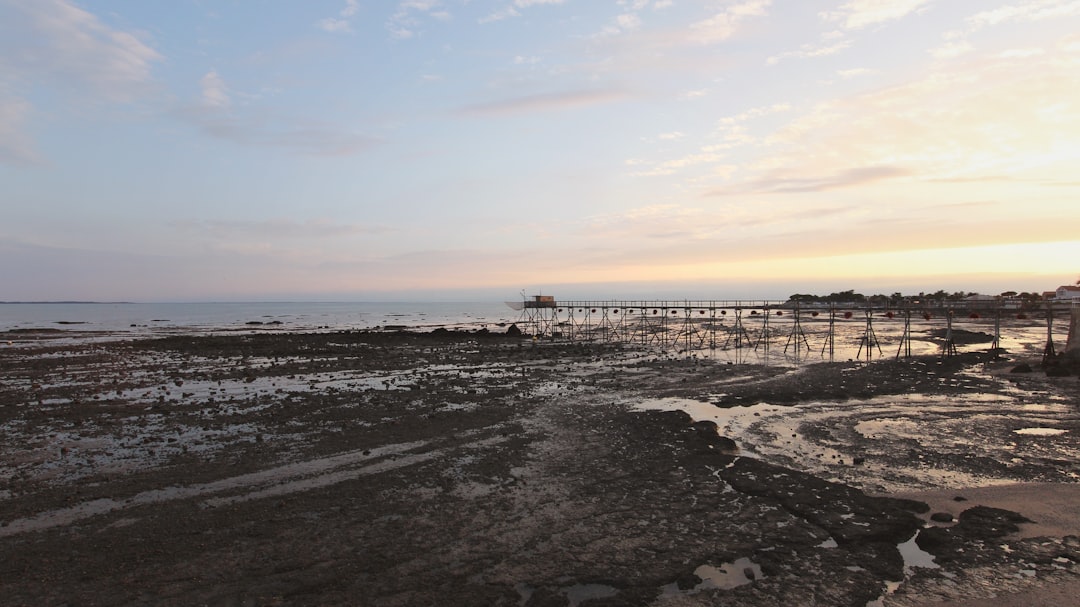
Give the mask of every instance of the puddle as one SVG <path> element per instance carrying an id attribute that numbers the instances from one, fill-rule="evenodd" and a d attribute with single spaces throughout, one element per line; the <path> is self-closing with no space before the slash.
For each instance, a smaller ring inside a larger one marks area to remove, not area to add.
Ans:
<path id="1" fill-rule="evenodd" d="M 940 569 L 940 566 L 934 560 L 935 556 L 921 549 L 916 542 L 919 532 L 917 531 L 908 541 L 898 545 L 897 548 L 903 558 L 905 575 L 910 575 L 914 568 Z"/>
<path id="2" fill-rule="evenodd" d="M 576 607 L 583 602 L 588 600 L 615 597 L 618 593 L 618 589 L 613 587 L 601 584 L 580 584 L 563 589 L 569 602 L 569 607 Z"/>
<path id="3" fill-rule="evenodd" d="M 759 565 L 746 558 L 741 558 L 731 563 L 725 563 L 717 567 L 706 565 L 699 566 L 694 573 L 703 580 L 692 591 L 698 591 L 710 589 L 729 589 L 748 584 L 756 579 L 760 579 L 764 577 Z"/>
<path id="4" fill-rule="evenodd" d="M 1068 441 L 1023 441 L 1018 436 L 1060 436 L 1069 430 L 1051 427 L 1073 422 L 1074 412 L 1027 392 L 1006 395 L 978 392 L 961 396 L 891 395 L 858 400 L 807 402 L 792 406 L 761 404 L 724 408 L 705 402 L 683 398 L 650 399 L 628 403 L 636 410 L 685 411 L 695 421 L 714 421 L 720 435 L 734 440 L 743 454 L 873 492 L 890 493 L 931 488 L 985 486 L 1023 481 L 984 462 L 1004 462 L 1009 469 L 1022 462 L 1039 467 L 1040 480 L 1051 482 L 1057 478 L 1073 479 L 1054 462 L 1080 458 L 1080 447 Z M 954 456 L 955 465 L 941 466 L 942 457 Z"/>
<path id="5" fill-rule="evenodd" d="M 706 590 L 731 589 L 751 583 L 756 579 L 761 579 L 765 577 L 759 565 L 746 557 L 738 559 L 731 563 L 723 563 L 718 566 L 703 564 L 695 569 L 694 574 L 703 581 L 692 588 L 684 590 L 680 589 L 675 582 L 665 585 L 661 590 L 661 598 L 667 598 L 698 593 Z"/>
<path id="6" fill-rule="evenodd" d="M 1016 434 L 1035 436 L 1057 436 L 1066 434 L 1069 430 L 1063 429 L 1040 427 L 1030 427 L 1012 431 Z"/>

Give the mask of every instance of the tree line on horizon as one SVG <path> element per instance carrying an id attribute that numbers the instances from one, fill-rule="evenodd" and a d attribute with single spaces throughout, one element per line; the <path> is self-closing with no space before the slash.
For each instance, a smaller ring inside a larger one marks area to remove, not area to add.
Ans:
<path id="1" fill-rule="evenodd" d="M 905 304 L 933 302 L 937 303 L 948 302 L 957 302 L 980 294 L 973 292 L 958 291 L 950 293 L 944 290 L 940 290 L 930 293 L 921 292 L 916 295 L 904 295 L 898 291 L 890 295 L 878 294 L 869 296 L 850 290 L 823 295 L 801 294 L 793 294 L 787 300 L 792 303 L 863 303 L 881 305 L 893 305 L 897 306 Z M 1017 300 L 1024 304 L 1037 304 L 1044 299 L 1041 293 L 1006 291 L 997 296 L 999 299 Z"/>

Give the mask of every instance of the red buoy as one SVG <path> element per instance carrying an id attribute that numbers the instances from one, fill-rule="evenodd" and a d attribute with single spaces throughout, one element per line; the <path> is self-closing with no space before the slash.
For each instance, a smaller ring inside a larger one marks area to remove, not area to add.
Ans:
<path id="1" fill-rule="evenodd" d="M 980 315 L 976 312 L 972 312 L 969 316 L 969 318 L 974 319 L 979 319 L 980 317 Z"/>
<path id="2" fill-rule="evenodd" d="M 844 317 L 845 319 L 849 319 L 852 318 L 853 314 L 852 312 L 848 311 L 844 313 Z"/>
<path id="3" fill-rule="evenodd" d="M 1025 320 L 1029 317 L 1026 314 L 1022 313 L 1018 314 L 1017 315 L 1017 319 L 1024 320 Z"/>
<path id="4" fill-rule="evenodd" d="M 891 311 L 890 311 L 886 313 L 885 316 L 890 319 L 894 318 L 894 313 Z"/>
<path id="5" fill-rule="evenodd" d="M 815 311 L 814 311 L 811 313 L 813 317 L 817 317 L 819 314 L 819 312 Z"/>
<path id="6" fill-rule="evenodd" d="M 783 314 L 783 312 L 779 310 L 777 310 L 776 313 L 777 316 L 782 316 Z"/>
<path id="7" fill-rule="evenodd" d="M 923 318 L 926 320 L 930 320 L 932 317 L 932 316 L 929 312 L 923 314 Z"/>

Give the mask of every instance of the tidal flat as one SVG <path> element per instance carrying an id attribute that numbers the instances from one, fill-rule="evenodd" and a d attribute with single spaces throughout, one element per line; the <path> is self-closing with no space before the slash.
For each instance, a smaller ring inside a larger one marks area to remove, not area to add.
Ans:
<path id="1" fill-rule="evenodd" d="M 0 358 L 0 577 L 6 605 L 479 605 L 570 606 L 655 605 L 980 605 L 996 596 L 1065 596 L 1080 583 L 1080 385 L 1075 375 L 1048 376 L 1027 353 L 761 366 L 610 344 L 539 343 L 484 332 L 245 332 L 138 339 L 77 338 L 75 332 L 21 332 L 4 335 Z M 1011 372 L 1026 361 L 1034 372 Z"/>

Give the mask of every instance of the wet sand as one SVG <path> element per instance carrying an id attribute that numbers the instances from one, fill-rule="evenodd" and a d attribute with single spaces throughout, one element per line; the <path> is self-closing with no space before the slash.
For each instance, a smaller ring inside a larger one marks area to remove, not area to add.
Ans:
<path id="1" fill-rule="evenodd" d="M 1076 377 L 1009 373 L 1019 360 L 988 360 L 985 356 L 764 367 L 608 345 L 538 344 L 492 334 L 351 332 L 312 334 L 237 333 L 134 341 L 19 332 L 0 358 L 0 583 L 7 603 L 17 605 L 699 605 L 950 605 L 997 596 L 1056 596 L 1080 580 L 1080 524 L 1076 507 L 1080 474 L 1080 393 Z"/>

